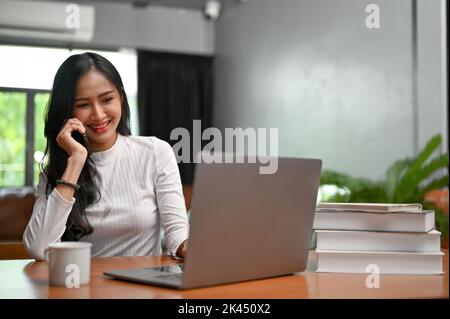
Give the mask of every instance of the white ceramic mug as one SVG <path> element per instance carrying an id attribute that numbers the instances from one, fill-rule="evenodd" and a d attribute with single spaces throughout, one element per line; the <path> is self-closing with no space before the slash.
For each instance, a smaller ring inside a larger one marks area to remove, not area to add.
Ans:
<path id="1" fill-rule="evenodd" d="M 50 285 L 63 286 L 70 288 L 79 288 L 80 285 L 88 284 L 90 279 L 91 253 L 91 243 L 83 242 L 62 242 L 49 244 L 46 250 L 46 255 L 48 252 L 49 270 L 49 279 Z"/>

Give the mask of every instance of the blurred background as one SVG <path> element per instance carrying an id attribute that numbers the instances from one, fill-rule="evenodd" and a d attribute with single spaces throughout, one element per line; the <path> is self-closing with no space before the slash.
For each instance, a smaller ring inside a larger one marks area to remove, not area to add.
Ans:
<path id="1" fill-rule="evenodd" d="M 169 137 L 172 128 L 183 127 L 192 130 L 192 119 L 202 119 L 202 128 L 279 128 L 279 155 L 322 158 L 324 166 L 320 200 L 401 202 L 429 200 L 448 212 L 448 162 L 447 21 L 445 0 L 162 0 L 37 1 L 0 1 L 0 191 L 21 190 L 36 185 L 39 168 L 45 149 L 43 130 L 44 111 L 57 67 L 70 55 L 86 51 L 98 52 L 111 60 L 122 76 L 132 111 L 132 132 L 136 135 L 155 135 L 173 144 Z M 188 206 L 194 165 L 179 163 Z M 404 176 L 420 176 L 406 186 L 411 190 L 404 195 Z"/>

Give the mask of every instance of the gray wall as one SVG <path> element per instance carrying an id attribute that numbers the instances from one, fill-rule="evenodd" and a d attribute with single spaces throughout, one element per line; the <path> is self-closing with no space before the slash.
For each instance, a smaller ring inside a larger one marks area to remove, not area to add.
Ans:
<path id="1" fill-rule="evenodd" d="M 351 0 L 276 0 L 250 0 L 243 4 L 226 8 L 216 27 L 216 44 L 214 125 L 220 128 L 229 127 L 279 127 L 279 154 L 287 156 L 318 157 L 323 159 L 324 167 L 349 173 L 355 176 L 382 178 L 388 166 L 398 159 L 413 155 L 418 146 L 416 118 L 417 109 L 414 105 L 413 63 L 412 0 L 381 0 L 373 1 Z M 381 29 L 369 29 L 365 27 L 366 7 L 370 3 L 377 3 L 381 10 Z M 420 122 L 420 143 L 428 137 L 428 123 Z M 437 109 L 430 114 L 430 122 L 442 123 L 441 114 Z"/>

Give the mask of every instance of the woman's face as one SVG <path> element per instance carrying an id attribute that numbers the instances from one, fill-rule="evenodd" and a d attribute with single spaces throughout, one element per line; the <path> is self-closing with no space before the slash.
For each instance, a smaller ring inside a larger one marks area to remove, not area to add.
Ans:
<path id="1" fill-rule="evenodd" d="M 117 137 L 117 127 L 121 118 L 121 97 L 114 85 L 100 72 L 95 69 L 92 69 L 81 77 L 77 85 L 74 106 L 73 116 L 82 122 L 85 128 L 93 152 L 103 151 L 108 149 L 114 145 Z"/>

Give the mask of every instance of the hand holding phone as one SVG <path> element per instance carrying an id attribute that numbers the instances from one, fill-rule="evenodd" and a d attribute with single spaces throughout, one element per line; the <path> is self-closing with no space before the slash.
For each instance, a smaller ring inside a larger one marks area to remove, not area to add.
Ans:
<path id="1" fill-rule="evenodd" d="M 56 140 L 58 144 L 61 148 L 65 150 L 69 157 L 74 156 L 79 156 L 84 158 L 85 161 L 89 152 L 87 149 L 90 146 L 86 145 L 90 142 L 86 142 L 87 138 L 83 138 L 83 134 L 86 135 L 86 130 L 83 125 L 77 118 L 72 118 L 67 120 L 57 136 Z"/>
<path id="2" fill-rule="evenodd" d="M 86 133 L 81 133 L 77 131 L 73 131 L 72 134 L 73 139 L 82 145 L 87 149 L 89 155 L 91 155 L 92 154 L 90 144 Z"/>
<path id="3" fill-rule="evenodd" d="M 82 136 L 87 133 L 81 121 L 75 118 L 71 118 L 66 121 L 60 131 L 56 139 L 58 146 L 62 148 L 69 156 L 66 169 L 61 177 L 61 179 L 77 184 L 81 173 L 86 161 L 88 154 L 87 148 L 85 146 L 85 142 Z M 68 187 L 62 184 L 59 184 L 55 186 L 62 197 L 68 200 L 72 199 L 75 191 L 73 187 Z"/>

